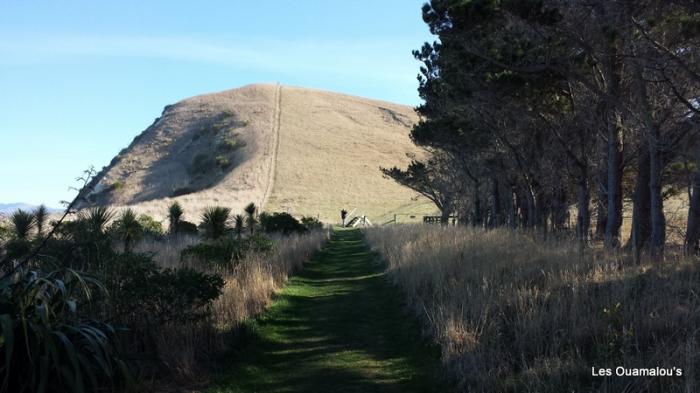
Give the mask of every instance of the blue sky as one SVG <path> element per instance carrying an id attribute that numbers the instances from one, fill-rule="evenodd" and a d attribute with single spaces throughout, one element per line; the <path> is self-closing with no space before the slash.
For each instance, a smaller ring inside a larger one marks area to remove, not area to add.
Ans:
<path id="1" fill-rule="evenodd" d="M 0 202 L 46 203 L 52 207 L 73 195 L 74 179 L 90 165 L 101 168 L 159 115 L 164 106 L 193 95 L 223 90 L 257 82 L 272 82 L 325 89 L 412 105 L 418 104 L 416 75 L 420 64 L 410 55 L 412 50 L 433 39 L 421 19 L 421 0 L 350 1 L 346 0 L 174 1 L 24 1 L 0 0 Z"/>

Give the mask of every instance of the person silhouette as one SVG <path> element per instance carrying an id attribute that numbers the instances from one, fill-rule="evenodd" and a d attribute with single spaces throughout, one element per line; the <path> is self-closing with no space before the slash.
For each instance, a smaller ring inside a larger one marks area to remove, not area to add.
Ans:
<path id="1" fill-rule="evenodd" d="M 341 217 L 342 227 L 345 227 L 345 222 L 347 215 L 348 212 L 344 209 L 342 209 L 340 213 L 341 213 Z"/>

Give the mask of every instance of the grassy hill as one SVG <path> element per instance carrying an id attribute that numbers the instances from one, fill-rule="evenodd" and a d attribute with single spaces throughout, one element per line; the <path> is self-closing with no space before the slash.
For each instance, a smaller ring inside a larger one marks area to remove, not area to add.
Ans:
<path id="1" fill-rule="evenodd" d="M 268 84 L 257 84 L 217 93 L 193 97 L 166 107 L 161 116 L 125 149 L 96 177 L 89 203 L 129 206 L 162 220 L 170 203 L 177 200 L 185 209 L 188 219 L 196 219 L 205 207 L 213 205 L 229 206 L 236 212 L 251 201 L 270 211 L 286 211 L 296 215 L 311 215 L 328 222 L 336 221 L 341 208 L 365 213 L 374 222 L 388 221 L 395 214 L 415 215 L 416 219 L 436 211 L 430 202 L 411 191 L 382 176 L 379 166 L 407 165 L 409 159 L 406 153 L 419 156 L 425 154 L 410 142 L 409 132 L 417 117 L 410 107 L 329 92 Z"/>

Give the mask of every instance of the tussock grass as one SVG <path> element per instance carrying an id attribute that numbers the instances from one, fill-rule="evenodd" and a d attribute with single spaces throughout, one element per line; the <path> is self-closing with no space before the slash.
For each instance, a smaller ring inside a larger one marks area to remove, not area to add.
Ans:
<path id="1" fill-rule="evenodd" d="M 213 303 L 211 317 L 204 321 L 168 326 L 160 331 L 154 339 L 158 344 L 158 351 L 156 355 L 176 378 L 177 383 L 196 384 L 207 380 L 214 361 L 229 347 L 235 338 L 239 325 L 249 318 L 265 310 L 273 295 L 287 280 L 289 276 L 300 269 L 321 247 L 328 235 L 327 231 L 313 231 L 303 235 L 295 235 L 275 239 L 273 251 L 265 253 L 250 252 L 235 267 L 228 269 L 213 265 L 209 268 L 195 267 L 208 273 L 218 273 L 226 280 L 221 296 Z M 136 246 L 138 251 L 155 253 L 154 258 L 160 265 L 166 268 L 182 267 L 180 260 L 181 250 L 200 241 L 195 237 L 182 236 L 163 241 L 146 241 Z"/>
<path id="2" fill-rule="evenodd" d="M 697 336 L 700 319 L 700 276 L 695 261 L 678 258 L 659 266 L 646 262 L 636 266 L 625 255 L 607 255 L 594 251 L 580 257 L 572 244 L 540 244 L 523 235 L 502 230 L 486 231 L 463 228 L 422 226 L 396 226 L 365 230 L 367 241 L 385 258 L 389 277 L 402 288 L 414 312 L 422 318 L 427 333 L 441 345 L 443 359 L 463 391 L 520 392 L 604 391 L 609 392 L 631 391 L 696 392 L 699 372 L 697 361 Z M 592 367 L 613 368 L 617 366 L 651 368 L 682 368 L 683 377 L 592 377 Z"/>

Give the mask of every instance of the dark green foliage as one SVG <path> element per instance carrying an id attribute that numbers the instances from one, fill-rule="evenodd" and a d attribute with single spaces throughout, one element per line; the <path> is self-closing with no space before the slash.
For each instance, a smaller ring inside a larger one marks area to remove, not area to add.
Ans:
<path id="1" fill-rule="evenodd" d="M 181 234 L 191 234 L 193 235 L 198 233 L 198 227 L 197 225 L 193 223 L 188 221 L 183 220 L 178 223 L 178 233 Z"/>
<path id="2" fill-rule="evenodd" d="M 104 234 L 107 228 L 107 226 L 114 216 L 114 212 L 108 208 L 103 206 L 98 206 L 81 212 L 79 221 L 78 222 L 84 226 L 83 231 L 91 233 L 93 235 L 98 236 Z"/>
<path id="3" fill-rule="evenodd" d="M 126 209 L 112 225 L 110 228 L 110 232 L 118 239 L 123 242 L 125 252 L 130 251 L 131 246 L 137 241 L 141 239 L 144 231 L 134 212 L 130 209 Z"/>
<path id="4" fill-rule="evenodd" d="M 169 230 L 170 234 L 174 234 L 178 233 L 184 212 L 179 203 L 174 201 L 170 206 L 168 212 Z"/>
<path id="5" fill-rule="evenodd" d="M 251 236 L 245 239 L 245 248 L 246 252 L 253 251 L 253 252 L 262 253 L 268 252 L 272 250 L 274 246 L 273 241 L 268 237 L 260 233 L 256 233 Z"/>
<path id="6" fill-rule="evenodd" d="M 199 226 L 205 239 L 215 240 L 224 236 L 230 229 L 229 224 L 230 208 L 220 207 L 208 207 L 203 213 L 201 222 Z"/>
<path id="7" fill-rule="evenodd" d="M 145 214 L 140 214 L 137 220 L 141 227 L 142 232 L 143 236 L 159 238 L 163 236 L 165 232 L 164 231 L 161 223 L 150 216 Z"/>
<path id="8" fill-rule="evenodd" d="M 322 229 L 323 227 L 323 223 L 318 220 L 317 218 L 313 217 L 305 217 L 307 216 L 301 218 L 301 223 L 306 229 L 310 231 Z"/>
<path id="9" fill-rule="evenodd" d="M 48 215 L 48 211 L 45 205 L 41 204 L 40 206 L 35 209 L 34 214 L 37 232 L 37 238 L 41 238 L 44 233 L 44 229 Z"/>
<path id="10" fill-rule="evenodd" d="M 272 240 L 265 236 L 260 234 L 256 234 L 245 239 L 240 240 L 229 238 L 224 238 L 214 241 L 205 242 L 190 246 L 184 249 L 181 253 L 181 259 L 186 262 L 192 265 L 202 266 L 215 265 L 223 267 L 231 267 L 239 261 L 249 252 L 267 252 L 272 250 L 273 246 Z"/>
<path id="11" fill-rule="evenodd" d="M 190 167 L 189 171 L 191 175 L 202 175 L 210 173 L 215 169 L 217 164 L 214 159 L 207 154 L 201 153 L 194 157 Z"/>
<path id="12" fill-rule="evenodd" d="M 125 184 L 124 183 L 123 181 L 119 180 L 118 180 L 111 184 L 110 184 L 107 190 L 110 191 L 117 191 L 123 188 Z"/>
<path id="13" fill-rule="evenodd" d="M 111 325 L 94 320 L 81 314 L 81 305 L 92 300 L 95 294 L 104 292 L 103 286 L 91 277 L 71 270 L 58 270 L 46 274 L 36 271 L 22 271 L 2 280 L 0 284 L 0 333 L 0 392 L 93 392 L 122 381 L 128 381 L 127 368 L 117 349 L 115 331 Z"/>
<path id="14" fill-rule="evenodd" d="M 233 152 L 244 145 L 238 140 L 236 135 L 235 135 L 224 138 L 217 147 L 220 152 L 229 153 Z"/>
<path id="15" fill-rule="evenodd" d="M 237 214 L 234 218 L 234 225 L 233 229 L 235 234 L 236 234 L 237 239 L 241 239 L 243 232 L 245 228 L 245 219 L 241 214 Z"/>
<path id="16" fill-rule="evenodd" d="M 201 266 L 205 266 L 213 264 L 220 266 L 229 266 L 239 260 L 240 260 L 244 253 L 244 242 L 231 239 L 221 239 L 216 241 L 205 242 L 193 245 L 186 248 L 181 252 L 181 259 L 193 265 Z"/>
<path id="17" fill-rule="evenodd" d="M 251 202 L 243 209 L 246 214 L 246 225 L 249 229 L 251 236 L 255 231 L 255 229 L 258 223 L 256 216 L 257 208 L 253 202 Z"/>
<path id="18" fill-rule="evenodd" d="M 301 223 L 291 215 L 285 212 L 276 212 L 271 214 L 263 213 L 259 216 L 260 225 L 263 231 L 267 233 L 280 233 L 284 235 L 288 235 L 294 233 L 302 233 L 307 230 L 306 226 Z"/>
<path id="19" fill-rule="evenodd" d="M 19 260 L 23 257 L 29 254 L 32 249 L 32 241 L 25 239 L 11 239 L 5 244 L 6 253 L 5 257 L 6 261 L 14 261 Z"/>
<path id="20" fill-rule="evenodd" d="M 179 323 L 201 319 L 209 313 L 208 305 L 219 296 L 224 283 L 220 276 L 213 274 L 206 274 L 190 269 L 161 269 L 154 263 L 149 255 L 129 253 L 125 253 L 117 256 L 109 265 L 105 271 L 105 283 L 112 296 L 111 306 L 112 310 L 111 314 L 120 320 L 130 323 L 150 325 L 174 322 Z"/>
<path id="21" fill-rule="evenodd" d="M 10 215 L 10 221 L 13 232 L 14 237 L 19 240 L 24 240 L 28 239 L 30 234 L 31 230 L 35 228 L 36 224 L 35 218 L 33 214 L 29 212 L 25 211 L 21 209 L 18 209 Z"/>
<path id="22" fill-rule="evenodd" d="M 219 168 L 223 170 L 229 168 L 231 165 L 230 159 L 225 155 L 217 155 L 215 159 L 216 164 Z"/>

